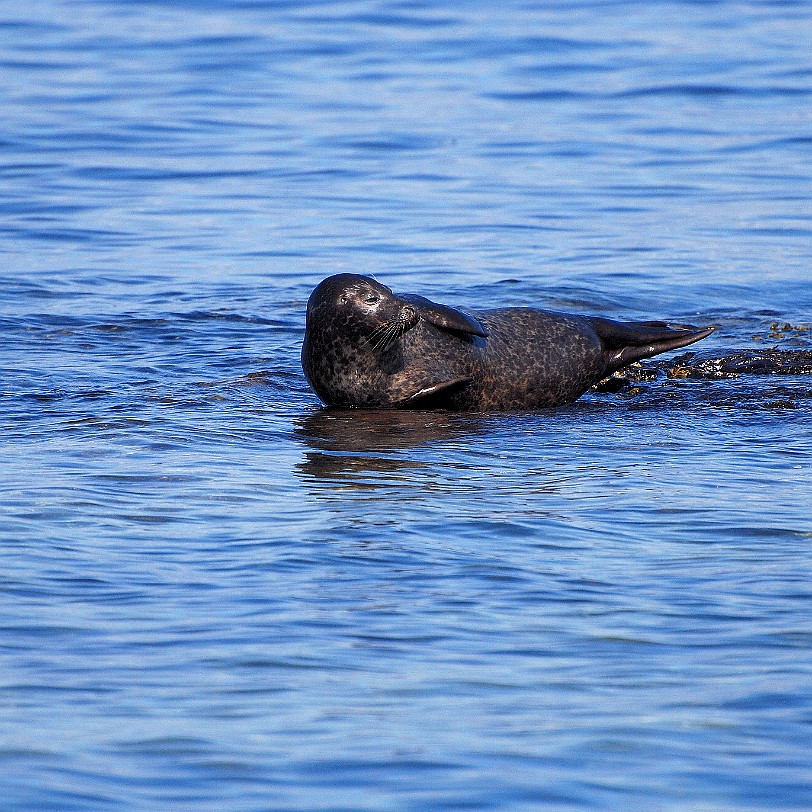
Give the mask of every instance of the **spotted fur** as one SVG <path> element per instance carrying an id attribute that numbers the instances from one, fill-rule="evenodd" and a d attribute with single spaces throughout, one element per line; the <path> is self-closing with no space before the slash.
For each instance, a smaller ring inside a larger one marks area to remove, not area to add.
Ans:
<path id="1" fill-rule="evenodd" d="M 608 374 L 634 361 L 693 343 L 707 336 L 714 328 L 673 327 L 661 322 L 621 322 L 531 308 L 504 308 L 467 313 L 412 295 L 400 297 L 374 279 L 354 274 L 341 274 L 327 278 L 315 288 L 308 303 L 302 365 L 310 385 L 325 404 L 336 407 L 431 408 L 482 411 L 535 409 L 571 403 Z"/>

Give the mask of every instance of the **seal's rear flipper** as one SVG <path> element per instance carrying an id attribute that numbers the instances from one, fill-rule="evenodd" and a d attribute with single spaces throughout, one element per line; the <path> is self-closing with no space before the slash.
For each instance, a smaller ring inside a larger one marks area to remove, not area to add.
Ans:
<path id="1" fill-rule="evenodd" d="M 714 327 L 700 329 L 690 326 L 671 327 L 663 322 L 617 322 L 591 316 L 588 321 L 595 331 L 608 355 L 607 372 L 613 372 L 634 362 L 689 345 L 706 337 L 714 331 Z"/>

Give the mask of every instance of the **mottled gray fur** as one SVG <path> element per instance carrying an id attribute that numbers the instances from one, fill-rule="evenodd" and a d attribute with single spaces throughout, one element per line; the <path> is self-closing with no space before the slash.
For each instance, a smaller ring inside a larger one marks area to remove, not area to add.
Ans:
<path id="1" fill-rule="evenodd" d="M 337 407 L 442 408 L 461 410 L 488 411 L 543 408 L 570 403 L 610 373 L 634 361 L 687 345 L 708 336 L 714 328 L 673 327 L 661 322 L 621 322 L 531 308 L 509 308 L 464 312 L 412 295 L 399 296 L 373 279 L 355 274 L 341 274 L 327 278 L 315 288 L 308 303 L 302 366 L 309 382 L 324 404 Z"/>

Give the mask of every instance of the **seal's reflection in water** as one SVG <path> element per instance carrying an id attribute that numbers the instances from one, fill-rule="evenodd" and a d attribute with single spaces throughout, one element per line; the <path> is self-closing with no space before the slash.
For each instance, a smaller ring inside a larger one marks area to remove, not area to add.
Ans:
<path id="1" fill-rule="evenodd" d="M 578 486 L 583 477 L 557 448 L 572 421 L 583 412 L 583 404 L 555 409 L 556 421 L 548 414 L 492 415 L 435 411 L 366 410 L 323 410 L 299 419 L 293 432 L 306 446 L 303 458 L 294 469 L 307 491 L 322 508 L 324 519 L 313 528 L 314 537 L 347 555 L 385 549 L 389 561 L 394 554 L 399 562 L 423 574 L 426 550 L 434 561 L 447 554 L 456 563 L 472 554 L 480 566 L 484 546 L 516 543 L 548 548 L 576 545 L 579 522 L 573 525 L 571 502 L 561 502 L 560 490 Z"/>
<path id="2" fill-rule="evenodd" d="M 462 413 L 431 411 L 370 410 L 335 410 L 325 409 L 301 419 L 295 429 L 296 436 L 303 439 L 310 449 L 296 469 L 306 480 L 337 482 L 360 489 L 367 489 L 389 484 L 395 480 L 408 479 L 407 472 L 427 466 L 434 467 L 438 459 L 430 458 L 421 461 L 406 452 L 419 447 L 429 447 L 458 439 L 467 439 L 485 431 L 485 418 Z"/>

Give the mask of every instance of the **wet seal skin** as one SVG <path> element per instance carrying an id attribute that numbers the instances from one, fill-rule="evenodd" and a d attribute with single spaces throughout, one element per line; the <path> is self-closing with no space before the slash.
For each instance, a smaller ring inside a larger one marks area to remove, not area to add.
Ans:
<path id="1" fill-rule="evenodd" d="M 361 275 L 341 274 L 324 279 L 314 290 L 308 302 L 302 364 L 308 382 L 325 405 L 342 408 L 371 408 L 442 409 L 476 411 L 525 410 L 556 406 L 572 402 L 605 377 L 635 361 L 689 345 L 711 334 L 713 327 L 670 326 L 663 322 L 618 322 L 602 318 L 568 314 L 532 308 L 507 308 L 466 312 L 436 303 L 417 295 L 397 295 L 380 282 Z"/>

